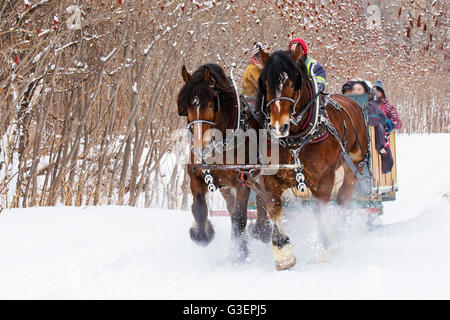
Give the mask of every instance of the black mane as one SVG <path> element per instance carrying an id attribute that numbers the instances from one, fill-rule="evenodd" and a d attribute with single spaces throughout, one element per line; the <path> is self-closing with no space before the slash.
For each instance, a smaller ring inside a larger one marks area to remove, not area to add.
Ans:
<path id="1" fill-rule="evenodd" d="M 199 67 L 191 76 L 189 80 L 180 91 L 178 97 L 177 101 L 179 108 L 187 110 L 192 104 L 193 98 L 198 97 L 200 105 L 204 105 L 208 102 L 215 98 L 216 92 L 218 93 L 222 110 L 223 111 L 231 110 L 236 104 L 236 94 L 233 86 L 230 80 L 229 80 L 220 66 L 216 64 L 206 64 Z M 209 69 L 211 73 L 211 77 L 215 82 L 214 88 L 211 88 L 206 82 L 203 75 L 205 67 Z"/>
<path id="2" fill-rule="evenodd" d="M 274 96 L 276 92 L 285 79 L 284 79 L 283 75 L 285 72 L 292 81 L 296 81 L 297 76 L 300 71 L 299 68 L 294 61 L 288 51 L 280 50 L 273 53 L 265 64 L 262 72 L 259 78 L 259 90 L 267 91 Z M 268 87 L 266 89 L 266 82 Z"/>
<path id="3" fill-rule="evenodd" d="M 303 56 L 305 57 L 300 58 L 297 63 L 297 65 L 302 73 L 302 74 L 305 78 L 307 74 L 306 62 L 307 56 Z"/>
<path id="4" fill-rule="evenodd" d="M 297 88 L 301 87 L 302 79 L 307 75 L 305 61 L 306 57 L 300 59 L 298 63 L 293 60 L 290 51 L 279 50 L 273 53 L 265 64 L 258 81 L 258 101 L 260 106 L 262 100 L 268 91 L 271 95 L 275 95 L 277 90 L 285 79 L 283 75 L 285 73 L 294 83 Z M 266 89 L 266 82 L 268 87 Z"/>

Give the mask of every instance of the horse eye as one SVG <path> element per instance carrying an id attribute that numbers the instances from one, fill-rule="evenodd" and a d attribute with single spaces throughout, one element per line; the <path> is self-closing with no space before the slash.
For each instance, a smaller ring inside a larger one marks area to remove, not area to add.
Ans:
<path id="1" fill-rule="evenodd" d="M 211 108 L 214 108 L 214 104 L 210 104 L 209 107 L 209 108 L 213 109 Z"/>

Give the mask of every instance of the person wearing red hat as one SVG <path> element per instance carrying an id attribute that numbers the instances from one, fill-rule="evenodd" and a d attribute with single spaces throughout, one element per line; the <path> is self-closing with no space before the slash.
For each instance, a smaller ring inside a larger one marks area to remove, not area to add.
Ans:
<path id="1" fill-rule="evenodd" d="M 301 54 L 297 62 L 304 61 L 308 74 L 315 78 L 317 82 L 319 91 L 322 92 L 325 90 L 326 84 L 326 72 L 322 65 L 321 65 L 316 61 L 308 56 L 308 49 L 306 43 L 302 38 L 296 38 L 289 42 L 288 50 L 293 51 L 297 48 L 298 44 L 301 48 Z"/>

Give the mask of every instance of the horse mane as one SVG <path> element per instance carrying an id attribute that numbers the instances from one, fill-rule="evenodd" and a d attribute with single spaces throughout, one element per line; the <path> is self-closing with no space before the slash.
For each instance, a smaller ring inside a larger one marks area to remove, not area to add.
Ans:
<path id="1" fill-rule="evenodd" d="M 304 56 L 298 60 L 297 65 L 302 73 L 303 78 L 307 79 L 307 69 L 306 64 L 307 56 Z"/>
<path id="2" fill-rule="evenodd" d="M 303 80 L 298 78 L 300 72 L 301 73 L 305 72 L 302 76 L 306 75 L 306 67 L 303 61 L 303 67 L 298 63 L 293 60 L 290 51 L 280 50 L 274 52 L 266 62 L 258 80 L 258 90 L 257 99 L 259 107 L 268 89 L 270 95 L 275 95 L 282 83 L 287 79 L 284 78 L 286 74 L 294 83 L 299 84 Z M 268 87 L 266 89 L 266 82 Z"/>
<path id="3" fill-rule="evenodd" d="M 231 82 L 225 74 L 223 69 L 218 64 L 206 64 L 199 67 L 191 76 L 189 80 L 182 88 L 179 93 L 177 101 L 179 108 L 187 110 L 192 104 L 194 97 L 198 97 L 200 104 L 203 105 L 215 98 L 216 92 L 219 94 L 221 108 L 225 110 L 230 110 L 237 104 L 235 91 Z M 211 88 L 204 79 L 203 75 L 205 68 L 210 69 L 211 77 L 215 82 L 214 88 Z"/>

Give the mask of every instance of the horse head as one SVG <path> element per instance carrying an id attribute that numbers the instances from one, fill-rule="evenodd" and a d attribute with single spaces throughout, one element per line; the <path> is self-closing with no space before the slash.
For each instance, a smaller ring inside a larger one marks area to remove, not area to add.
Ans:
<path id="1" fill-rule="evenodd" d="M 181 116 L 186 116 L 188 121 L 188 127 L 192 132 L 194 140 L 194 145 L 205 147 L 211 140 L 211 129 L 224 130 L 231 114 L 230 109 L 235 106 L 236 99 L 234 90 L 231 84 L 225 75 L 223 70 L 220 66 L 213 64 L 207 64 L 202 66 L 191 75 L 187 70 L 185 66 L 182 67 L 182 76 L 185 83 L 178 96 L 178 114 Z"/>
<path id="2" fill-rule="evenodd" d="M 296 111 L 296 107 L 300 105 L 301 100 L 308 98 L 301 94 L 302 88 L 302 82 L 306 73 L 301 62 L 296 63 L 300 55 L 300 46 L 298 46 L 294 52 L 281 50 L 274 52 L 270 57 L 267 53 L 260 51 L 261 56 L 264 63 L 264 67 L 259 79 L 258 100 L 268 121 L 268 127 L 274 136 L 279 137 L 285 137 L 289 135 L 291 118 Z"/>

